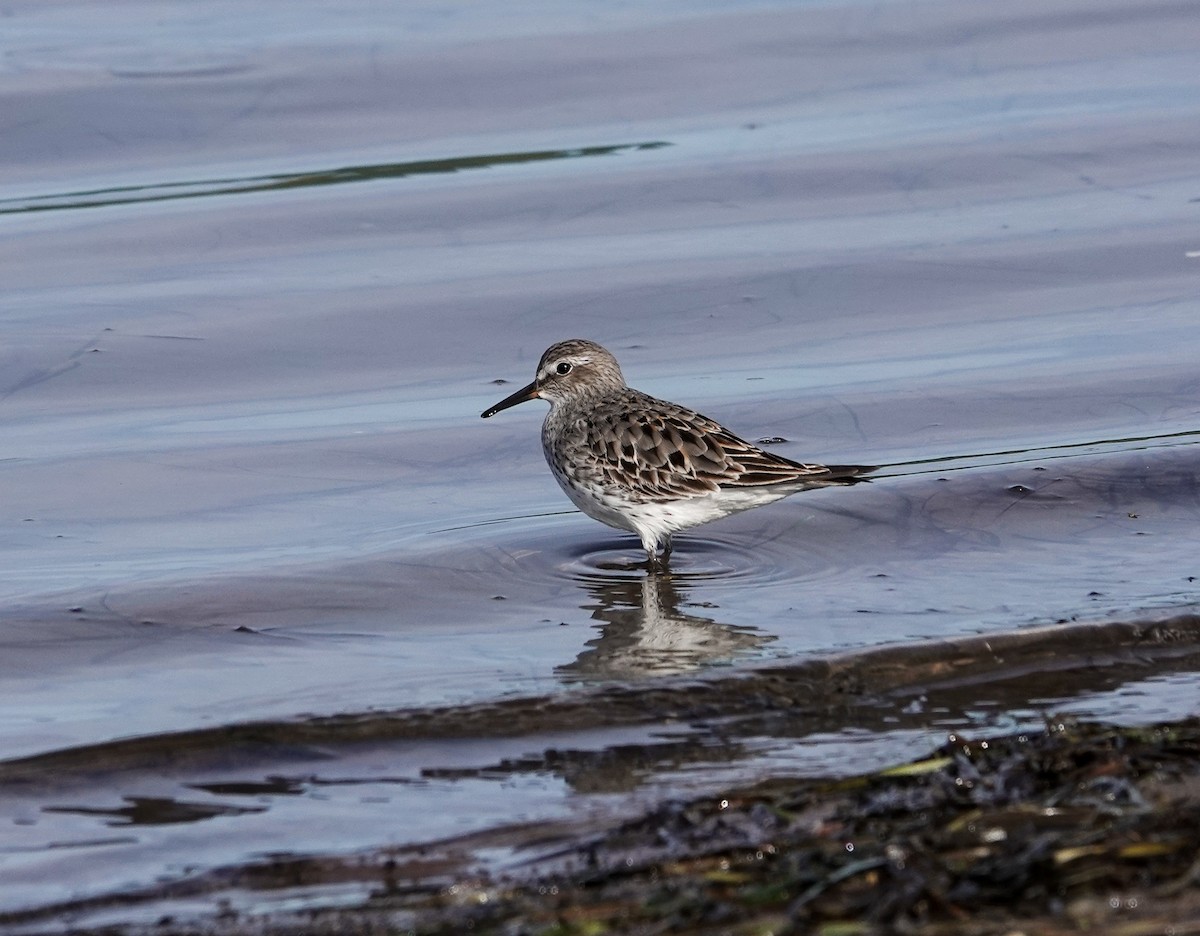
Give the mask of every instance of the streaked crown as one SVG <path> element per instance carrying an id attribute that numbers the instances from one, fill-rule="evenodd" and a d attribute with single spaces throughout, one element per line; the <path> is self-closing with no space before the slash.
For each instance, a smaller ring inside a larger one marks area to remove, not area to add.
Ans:
<path id="1" fill-rule="evenodd" d="M 597 343 L 583 339 L 571 339 L 554 344 L 546 350 L 539 363 L 535 380 L 539 396 L 555 405 L 566 401 L 602 395 L 622 389 L 626 385 L 618 363 L 611 353 Z"/>

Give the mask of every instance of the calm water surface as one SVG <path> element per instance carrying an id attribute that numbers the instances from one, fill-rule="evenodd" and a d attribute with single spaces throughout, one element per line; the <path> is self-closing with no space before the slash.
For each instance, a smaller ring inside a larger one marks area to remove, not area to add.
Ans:
<path id="1" fill-rule="evenodd" d="M 643 802 L 781 771 L 837 776 L 907 759 L 954 727 L 1007 730 L 1058 711 L 1137 722 L 1196 713 L 1200 680 L 1186 668 L 1079 686 L 909 710 L 900 724 L 854 716 L 799 736 L 717 744 L 667 720 L 567 728 L 539 721 L 540 699 L 625 692 L 890 644 L 1176 612 L 1199 600 L 1200 141 L 1199 14 L 1191 4 L 1069 0 L 982 5 L 960 2 L 666 3 L 649 13 L 612 3 L 395 7 L 367 2 L 179 5 L 140 0 L 115 7 L 42 0 L 8 5 L 0 40 L 0 324 L 0 608 L 0 912 L 13 927 L 54 929 L 67 902 L 127 893 L 276 854 L 347 854 L 477 833 L 515 822 L 618 814 Z M 528 379 L 544 346 L 572 335 L 599 340 L 617 354 L 633 386 L 692 406 L 791 458 L 883 465 L 873 484 L 811 493 L 683 536 L 667 578 L 637 570 L 638 543 L 570 511 L 541 459 L 538 403 L 481 422 L 478 413 Z M 479 729 L 292 738 L 289 727 L 336 715 L 365 724 L 437 710 L 484 718 Z M 251 721 L 277 726 L 279 743 L 214 745 L 222 730 Z M 185 911 L 162 895 L 105 917 L 76 907 L 81 924 Z M 579 753 L 572 769 L 486 770 L 552 749 Z M 529 700 L 523 722 L 501 726 L 477 714 L 500 700 Z M 605 771 L 606 751 L 658 751 L 637 770 Z"/>

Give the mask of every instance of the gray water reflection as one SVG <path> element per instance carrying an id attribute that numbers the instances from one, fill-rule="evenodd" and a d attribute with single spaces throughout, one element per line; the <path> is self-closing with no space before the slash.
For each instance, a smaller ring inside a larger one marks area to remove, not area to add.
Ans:
<path id="1" fill-rule="evenodd" d="M 613 679 L 685 673 L 752 654 L 777 638 L 750 627 L 732 625 L 692 612 L 691 608 L 716 608 L 708 603 L 690 603 L 685 584 L 703 582 L 709 575 L 649 572 L 628 577 L 617 574 L 581 576 L 580 582 L 589 599 L 581 608 L 591 611 L 593 619 L 603 622 L 599 636 L 587 642 L 587 648 L 571 663 L 558 667 L 556 671 L 566 680 Z"/>

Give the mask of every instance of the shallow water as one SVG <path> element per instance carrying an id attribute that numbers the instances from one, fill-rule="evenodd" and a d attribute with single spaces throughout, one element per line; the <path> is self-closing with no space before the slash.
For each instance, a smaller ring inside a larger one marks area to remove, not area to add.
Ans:
<path id="1" fill-rule="evenodd" d="M 103 766 L 105 742 L 232 726 L 608 692 L 636 697 L 665 680 L 699 679 L 874 647 L 1065 622 L 1137 618 L 1194 606 L 1198 597 L 1200 287 L 1196 232 L 1200 19 L 1189 4 L 831 2 L 810 4 L 674 3 L 648 13 L 597 3 L 562 11 L 531 4 L 390 12 L 371 4 L 185 8 L 140 1 L 98 15 L 88 3 L 16 4 L 1 35 L 0 254 L 3 258 L 0 594 L 0 767 L 69 750 Z M 644 800 L 793 768 L 839 776 L 905 758 L 955 725 L 1005 729 L 1058 710 L 1134 722 L 1196 713 L 1196 673 L 1150 669 L 1115 683 L 956 701 L 952 712 L 914 711 L 903 727 L 826 720 L 797 742 L 714 745 L 666 718 L 557 735 L 533 716 L 510 736 L 270 748 L 163 764 L 124 764 L 86 785 L 13 782 L 0 791 L 0 912 L 125 891 L 274 853 L 346 853 L 476 833 L 508 823 L 607 813 Z M 538 451 L 539 403 L 481 422 L 479 412 L 527 380 L 545 345 L 578 334 L 615 351 L 633 386 L 690 405 L 793 458 L 883 465 L 873 483 L 808 494 L 680 536 L 668 579 L 637 570 L 638 543 L 568 510 Z M 577 776 L 481 769 L 559 746 L 603 752 L 660 748 L 675 731 L 672 752 L 614 780 L 585 758 Z"/>

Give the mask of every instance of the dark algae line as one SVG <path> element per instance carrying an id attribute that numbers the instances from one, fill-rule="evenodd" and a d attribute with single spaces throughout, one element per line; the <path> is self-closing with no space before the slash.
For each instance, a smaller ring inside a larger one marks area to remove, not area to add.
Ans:
<path id="1" fill-rule="evenodd" d="M 455 157 L 443 159 L 352 166 L 323 170 L 116 187 L 16 198 L 0 199 L 0 215 L 103 207 L 174 200 L 404 178 L 418 175 L 449 174 L 465 171 L 561 160 L 605 156 L 656 149 L 672 145 L 663 140 L 638 143 Z"/>

